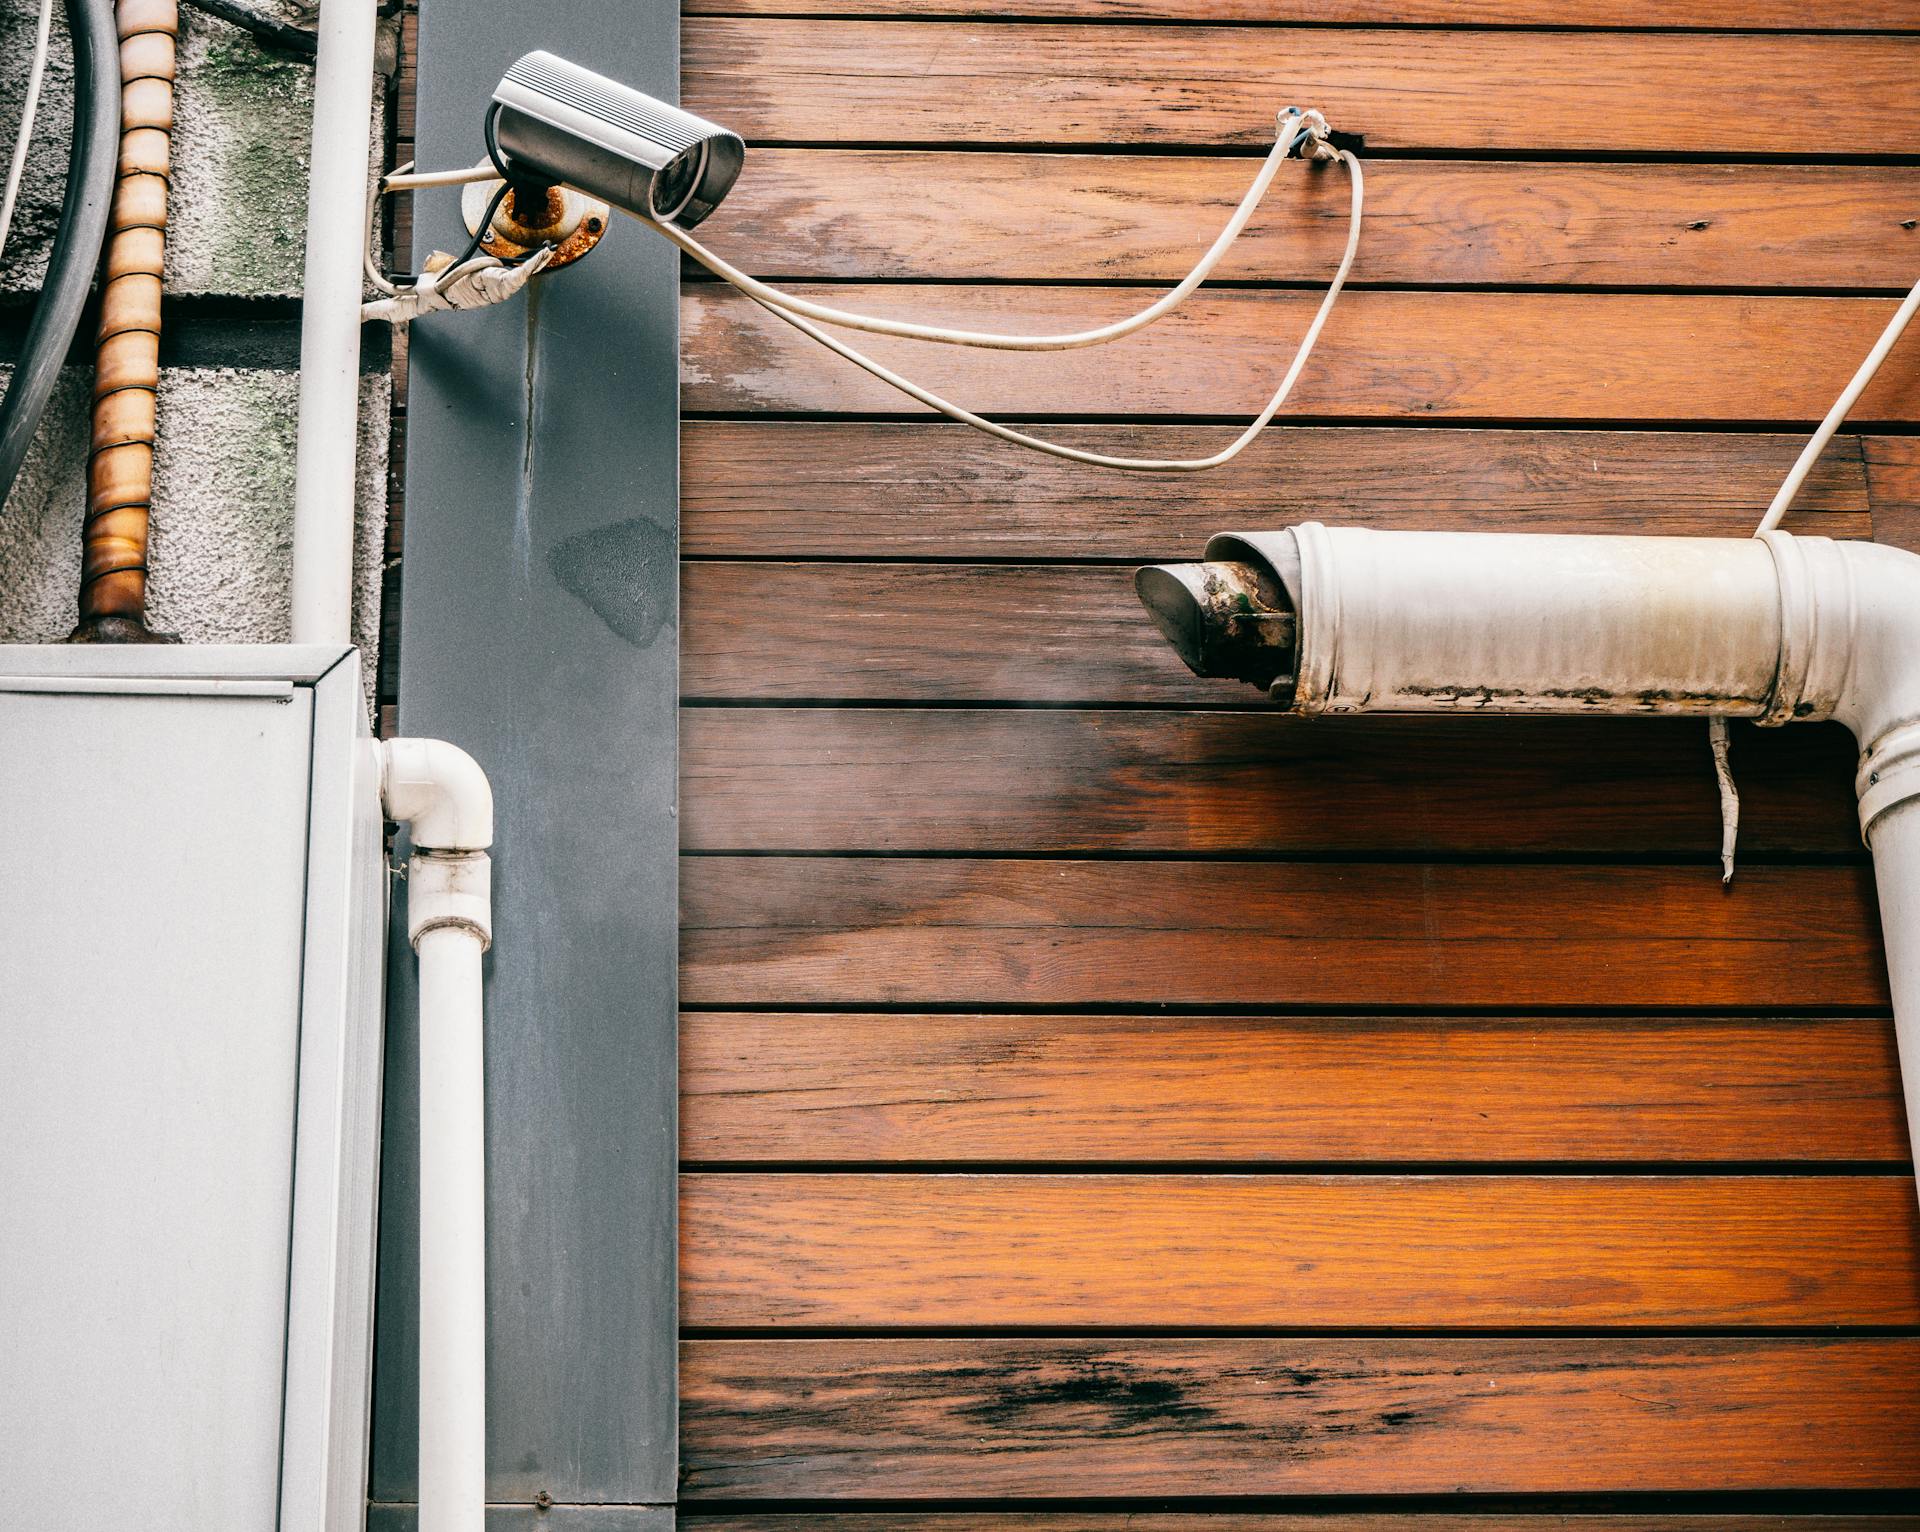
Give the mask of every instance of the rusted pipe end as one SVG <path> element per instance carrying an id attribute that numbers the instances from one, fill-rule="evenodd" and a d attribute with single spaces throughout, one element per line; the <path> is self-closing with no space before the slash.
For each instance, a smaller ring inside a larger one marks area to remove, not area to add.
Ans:
<path id="1" fill-rule="evenodd" d="M 1274 692 L 1277 700 L 1289 689 L 1294 675 L 1298 642 L 1298 623 L 1281 588 L 1270 575 L 1250 564 L 1219 561 L 1143 567 L 1135 573 L 1136 591 L 1155 624 L 1190 670 L 1199 676 L 1238 679 Z"/>
<path id="2" fill-rule="evenodd" d="M 138 618 L 116 615 L 100 615 L 83 619 L 64 641 L 71 644 L 140 644 L 163 645 L 178 644 L 182 641 L 177 635 L 152 631 Z"/>

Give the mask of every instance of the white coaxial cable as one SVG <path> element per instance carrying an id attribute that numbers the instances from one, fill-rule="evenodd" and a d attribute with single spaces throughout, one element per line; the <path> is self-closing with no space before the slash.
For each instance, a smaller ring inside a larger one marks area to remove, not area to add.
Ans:
<path id="1" fill-rule="evenodd" d="M 379 185 L 382 194 L 428 188 L 446 187 L 498 179 L 499 171 L 489 162 L 482 162 L 471 167 L 433 172 L 414 172 L 410 162 L 383 176 Z"/>
<path id="2" fill-rule="evenodd" d="M 414 172 L 410 161 L 385 174 L 369 188 L 364 219 L 366 233 L 363 239 L 363 270 L 369 285 L 390 296 L 398 291 L 395 283 L 376 265 L 372 245 L 372 234 L 379 202 L 388 195 L 423 189 L 448 187 L 496 179 L 499 173 L 489 161 L 467 168 L 433 172 Z"/>
<path id="3" fill-rule="evenodd" d="M 1278 388 L 1255 420 L 1227 447 L 1209 457 L 1197 459 L 1151 459 L 1116 457 L 1090 452 L 1031 436 L 977 415 L 921 387 L 827 333 L 799 314 L 784 310 L 749 293 L 765 309 L 864 370 L 942 414 L 1013 444 L 1087 465 L 1137 472 L 1180 473 L 1203 471 L 1229 462 L 1257 437 L 1285 401 L 1305 365 L 1346 280 L 1357 252 L 1364 202 L 1364 180 L 1359 162 L 1349 151 L 1341 150 L 1337 156 L 1347 169 L 1351 180 L 1351 212 L 1347 242 L 1339 266 Z"/>
<path id="4" fill-rule="evenodd" d="M 37 22 L 36 36 L 24 98 L 20 123 L 3 195 L 0 199 L 0 252 L 5 249 L 28 154 L 48 56 L 53 0 L 42 0 Z"/>
<path id="5" fill-rule="evenodd" d="M 1898 308 L 1861 365 L 1803 449 L 1760 521 L 1755 535 L 1776 529 L 1811 471 L 1813 465 L 1920 307 L 1920 282 L 1916 284 Z"/>
<path id="6" fill-rule="evenodd" d="M 1127 318 L 1091 330 L 1051 335 L 1023 336 L 914 323 L 847 311 L 808 301 L 750 276 L 671 223 L 651 217 L 641 218 L 711 272 L 768 308 L 841 328 L 935 343 L 1017 351 L 1044 351 L 1074 349 L 1107 343 L 1133 333 L 1163 317 L 1203 283 L 1247 225 L 1290 152 L 1308 139 L 1323 143 L 1327 125 L 1321 114 L 1290 108 L 1280 115 L 1275 144 L 1227 224 L 1186 277 L 1152 304 Z"/>

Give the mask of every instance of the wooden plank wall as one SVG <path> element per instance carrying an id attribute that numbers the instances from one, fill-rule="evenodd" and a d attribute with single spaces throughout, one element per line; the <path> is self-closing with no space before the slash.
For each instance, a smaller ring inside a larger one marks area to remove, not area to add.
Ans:
<path id="1" fill-rule="evenodd" d="M 1705 731 L 1682 723 L 1279 720 L 1241 687 L 1194 681 L 1148 628 L 1129 587 L 1135 561 L 1195 555 L 1209 532 L 1305 519 L 1389 527 L 1742 534 L 1920 266 L 1920 4 L 1913 0 L 1317 0 L 692 0 L 684 24 L 684 99 L 752 144 L 739 188 L 703 233 L 744 267 L 854 307 L 1017 329 L 1084 325 L 1128 311 L 1184 271 L 1245 187 L 1282 105 L 1311 103 L 1366 140 L 1370 216 L 1354 281 L 1281 423 L 1230 469 L 1174 480 L 1081 471 L 939 424 L 689 268 L 684 298 L 683 1437 L 685 1519 L 709 1532 L 1192 1532 L 1198 1528 L 1538 1528 L 1576 1511 L 1639 1527 L 1900 1526 L 1920 1485 L 1920 1236 L 1871 890 L 1852 812 L 1850 742 L 1834 727 L 1735 732 L 1745 804 L 1740 877 L 1723 890 Z M 970 403 L 1109 450 L 1177 455 L 1214 447 L 1266 397 L 1339 251 L 1347 193 L 1339 173 L 1289 166 L 1214 289 L 1118 347 L 1024 358 L 873 342 L 872 352 Z M 1788 523 L 1797 531 L 1920 543 L 1920 346 L 1908 341 L 1869 393 Z"/>

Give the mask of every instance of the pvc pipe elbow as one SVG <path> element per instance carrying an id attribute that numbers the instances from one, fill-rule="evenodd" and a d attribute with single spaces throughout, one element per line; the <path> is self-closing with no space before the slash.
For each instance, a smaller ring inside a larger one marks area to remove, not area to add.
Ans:
<path id="1" fill-rule="evenodd" d="M 1830 699 L 1817 695 L 1810 699 L 1853 732 L 1862 753 L 1856 784 L 1863 837 L 1871 844 L 1876 822 L 1889 811 L 1920 796 L 1920 555 L 1881 544 L 1839 541 L 1820 550 L 1827 564 L 1814 599 L 1812 678 L 1816 682 L 1822 669 L 1837 676 Z M 1844 595 L 1843 623 L 1826 615 L 1836 596 Z M 1822 667 L 1823 650 L 1833 655 Z"/>
<path id="2" fill-rule="evenodd" d="M 1845 626 L 1816 618 L 1814 645 L 1844 646 L 1845 666 L 1831 699 L 1830 715 L 1850 727 L 1864 750 L 1892 730 L 1920 722 L 1920 555 L 1886 545 L 1852 541 L 1828 543 L 1822 551 L 1838 566 L 1823 584 L 1845 586 Z"/>
<path id="3" fill-rule="evenodd" d="M 489 847 L 493 837 L 493 806 L 490 785 L 483 770 L 463 749 L 441 740 L 401 738 L 381 743 L 382 799 L 387 817 L 408 824 L 416 848 L 434 851 L 479 851 Z"/>

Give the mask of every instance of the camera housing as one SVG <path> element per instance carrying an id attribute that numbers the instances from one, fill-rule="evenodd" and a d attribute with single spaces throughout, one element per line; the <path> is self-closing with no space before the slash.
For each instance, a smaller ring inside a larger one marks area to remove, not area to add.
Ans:
<path id="1" fill-rule="evenodd" d="M 638 215 L 692 229 L 716 208 L 733 184 L 744 161 L 745 142 L 731 131 L 542 50 L 525 54 L 510 68 L 493 95 L 493 142 L 515 182 L 565 184 Z"/>

